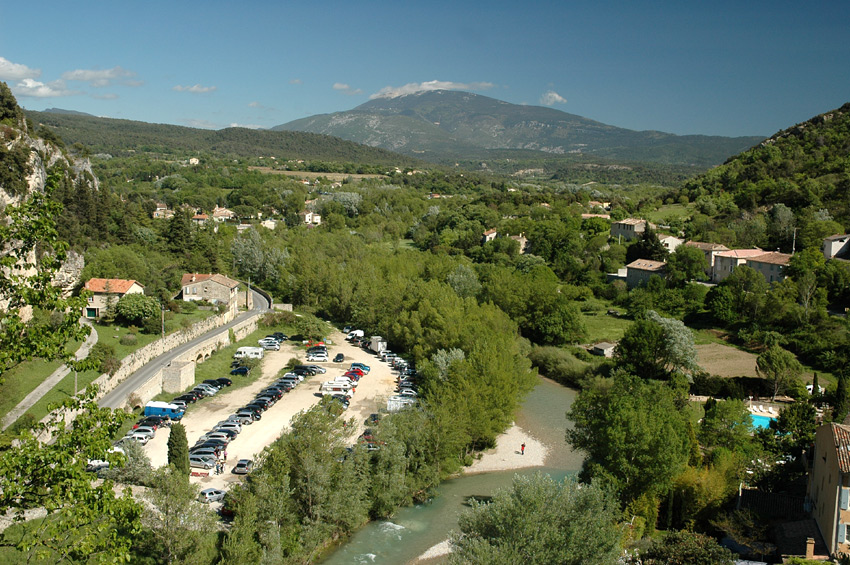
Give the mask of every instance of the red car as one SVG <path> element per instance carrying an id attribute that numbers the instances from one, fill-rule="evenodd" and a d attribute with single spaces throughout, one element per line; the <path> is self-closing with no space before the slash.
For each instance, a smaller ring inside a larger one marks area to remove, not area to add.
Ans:
<path id="1" fill-rule="evenodd" d="M 361 376 L 361 377 L 365 375 L 365 372 L 360 369 L 355 367 L 356 368 L 351 368 L 346 372 L 349 373 L 353 373 L 358 375 Z"/>

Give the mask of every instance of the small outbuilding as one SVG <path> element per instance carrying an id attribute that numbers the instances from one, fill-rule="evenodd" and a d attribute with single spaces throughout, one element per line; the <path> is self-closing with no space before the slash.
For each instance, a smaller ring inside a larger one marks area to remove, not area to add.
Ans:
<path id="1" fill-rule="evenodd" d="M 616 347 L 616 343 L 601 342 L 596 344 L 590 349 L 590 353 L 594 355 L 602 356 L 608 358 L 612 358 Z"/>

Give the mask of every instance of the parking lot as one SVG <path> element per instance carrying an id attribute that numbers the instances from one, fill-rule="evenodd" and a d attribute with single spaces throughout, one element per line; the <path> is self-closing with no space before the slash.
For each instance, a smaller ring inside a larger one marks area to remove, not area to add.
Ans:
<path id="1" fill-rule="evenodd" d="M 207 477 L 194 476 L 190 479 L 204 488 L 213 487 L 227 490 L 229 484 L 242 479 L 230 471 L 239 459 L 253 459 L 287 429 L 294 415 L 318 403 L 321 399 L 317 394 L 322 383 L 343 374 L 354 360 L 371 366 L 371 372 L 360 380 L 349 407 L 342 415 L 346 418 L 354 418 L 358 426 L 352 437 L 352 444 L 365 427 L 364 422 L 368 415 L 386 406 L 386 399 L 393 394 L 396 387 L 396 375 L 388 365 L 375 356 L 346 342 L 342 333 L 334 332 L 329 338 L 328 349 L 330 358 L 341 352 L 345 357 L 344 363 L 314 363 L 327 369 L 326 373 L 307 378 L 262 414 L 262 419 L 242 428 L 242 432 L 228 445 L 226 466 L 223 474 L 217 476 L 211 471 Z M 262 375 L 249 386 L 230 392 L 226 387 L 214 396 L 200 401 L 182 420 L 191 447 L 200 436 L 250 401 L 276 378 L 291 357 L 306 359 L 303 347 L 287 341 L 282 343 L 280 351 L 267 351 L 262 362 Z M 162 430 L 144 447 L 154 467 L 167 465 L 167 450 L 168 430 Z"/>

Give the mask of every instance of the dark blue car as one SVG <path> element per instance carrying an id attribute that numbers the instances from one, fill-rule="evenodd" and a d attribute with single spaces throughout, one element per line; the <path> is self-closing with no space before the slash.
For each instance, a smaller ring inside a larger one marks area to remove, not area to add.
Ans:
<path id="1" fill-rule="evenodd" d="M 249 367 L 245 366 L 241 366 L 231 370 L 230 374 L 233 375 L 247 375 L 250 371 Z"/>

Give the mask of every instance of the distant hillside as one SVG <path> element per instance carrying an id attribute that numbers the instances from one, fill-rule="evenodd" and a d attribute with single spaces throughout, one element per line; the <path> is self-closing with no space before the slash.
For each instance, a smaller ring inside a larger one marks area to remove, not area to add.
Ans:
<path id="1" fill-rule="evenodd" d="M 44 113 L 49 113 L 70 115 L 95 117 L 94 115 L 87 113 L 73 110 L 69 110 L 57 108 L 48 108 L 44 110 Z"/>
<path id="2" fill-rule="evenodd" d="M 512 104 L 484 96 L 458 91 L 431 91 L 390 98 L 374 99 L 346 112 L 312 116 L 271 128 L 275 130 L 303 131 L 327 134 L 437 162 L 488 158 L 493 150 L 521 150 L 524 156 L 528 150 L 551 155 L 581 155 L 627 161 L 637 161 L 706 167 L 721 163 L 727 158 L 762 141 L 762 137 L 679 136 L 655 131 L 635 131 L 612 126 L 550 108 Z"/>
<path id="3" fill-rule="evenodd" d="M 751 210 L 760 206 L 782 203 L 796 211 L 809 207 L 829 209 L 836 218 L 850 219 L 850 102 L 837 109 L 817 116 L 805 122 L 779 132 L 759 145 L 728 160 L 725 164 L 687 182 L 683 190 L 693 201 L 703 195 L 730 194 L 738 207 Z"/>
<path id="4" fill-rule="evenodd" d="M 420 161 L 384 150 L 325 135 L 299 132 L 256 130 L 241 128 L 230 128 L 219 130 L 207 130 L 171 125 L 58 113 L 26 111 L 26 115 L 37 125 L 46 125 L 69 146 L 79 142 L 95 153 L 125 154 L 129 152 L 151 152 L 182 155 L 188 152 L 198 152 L 224 156 L 254 157 L 259 156 L 274 156 L 279 159 L 297 159 L 397 166 L 416 166 Z"/>

